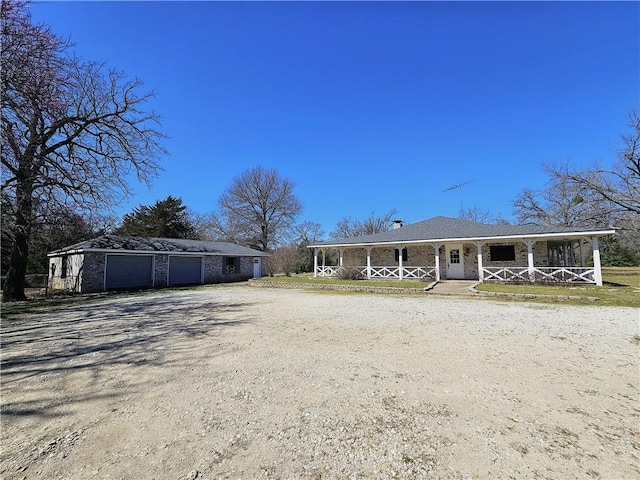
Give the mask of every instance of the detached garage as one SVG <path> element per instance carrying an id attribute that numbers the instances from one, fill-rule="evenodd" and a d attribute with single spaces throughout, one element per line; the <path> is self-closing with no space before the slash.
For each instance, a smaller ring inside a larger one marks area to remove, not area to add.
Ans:
<path id="1" fill-rule="evenodd" d="M 240 281 L 262 276 L 264 271 L 264 258 L 268 255 L 263 252 L 231 243 L 176 239 L 131 237 L 127 236 L 107 235 L 60 249 L 49 254 L 49 286 L 53 289 L 61 289 L 84 293 L 108 290 L 145 288 L 159 288 L 169 286 L 191 285 Z"/>

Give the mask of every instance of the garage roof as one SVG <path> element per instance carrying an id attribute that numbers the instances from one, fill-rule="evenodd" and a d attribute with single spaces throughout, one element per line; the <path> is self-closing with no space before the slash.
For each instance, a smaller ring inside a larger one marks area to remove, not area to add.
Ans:
<path id="1" fill-rule="evenodd" d="M 85 252 L 130 253 L 174 253 L 187 254 L 191 253 L 220 255 L 225 256 L 267 256 L 267 253 L 228 242 L 190 240 L 184 239 L 152 238 L 112 235 L 104 235 L 97 238 L 85 241 L 59 249 L 49 253 L 49 257 L 64 254 Z"/>

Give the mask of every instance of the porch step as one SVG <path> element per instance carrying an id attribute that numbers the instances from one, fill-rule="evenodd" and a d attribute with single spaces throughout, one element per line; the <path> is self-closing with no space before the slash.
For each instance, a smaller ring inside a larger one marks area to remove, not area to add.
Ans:
<path id="1" fill-rule="evenodd" d="M 434 294 L 457 295 L 474 295 L 470 288 L 478 283 L 477 281 L 459 280 L 444 280 L 437 283 L 429 292 Z"/>

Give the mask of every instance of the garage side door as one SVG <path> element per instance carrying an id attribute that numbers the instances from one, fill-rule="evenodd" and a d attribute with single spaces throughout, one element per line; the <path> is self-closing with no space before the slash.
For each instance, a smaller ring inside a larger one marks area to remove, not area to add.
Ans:
<path id="1" fill-rule="evenodd" d="M 202 257 L 178 256 L 169 256 L 169 272 L 168 285 L 183 285 L 198 284 L 202 283 Z"/>
<path id="2" fill-rule="evenodd" d="M 106 268 L 106 289 L 132 288 L 144 288 L 153 286 L 153 255 L 107 255 Z"/>

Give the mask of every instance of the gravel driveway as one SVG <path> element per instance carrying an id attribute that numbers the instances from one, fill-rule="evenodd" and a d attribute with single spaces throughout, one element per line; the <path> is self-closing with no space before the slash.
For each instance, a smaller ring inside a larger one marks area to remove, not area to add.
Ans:
<path id="1" fill-rule="evenodd" d="M 578 478 L 637 479 L 640 475 L 638 311 L 630 308 L 503 303 L 490 300 L 325 293 L 254 288 L 241 285 L 108 296 L 96 302 L 2 322 L 2 478 L 100 479 L 263 478 L 438 478 L 447 479 L 508 478 L 565 479 Z"/>

